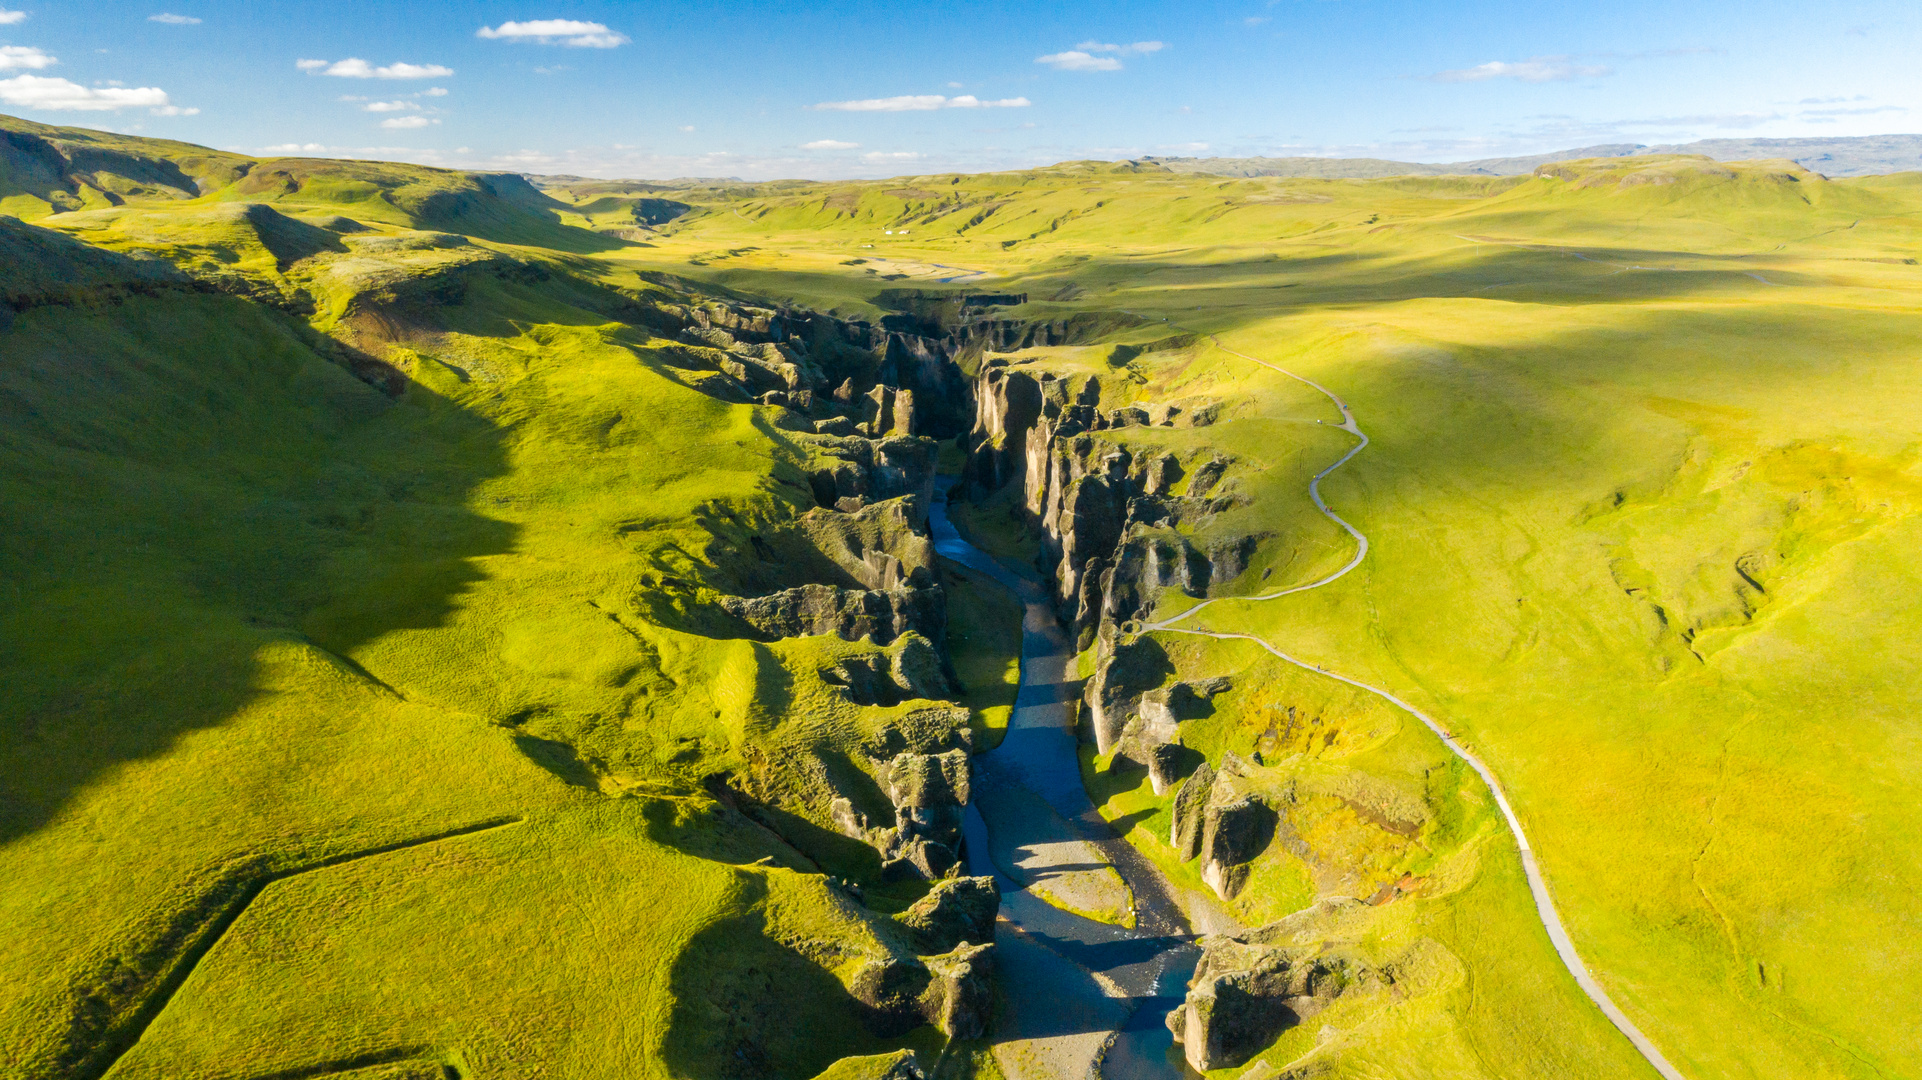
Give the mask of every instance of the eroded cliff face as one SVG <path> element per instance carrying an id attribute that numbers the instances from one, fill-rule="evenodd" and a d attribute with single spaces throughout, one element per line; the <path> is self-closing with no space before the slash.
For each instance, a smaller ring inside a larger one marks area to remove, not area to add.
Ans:
<path id="1" fill-rule="evenodd" d="M 1203 951 L 1181 1007 L 1168 1015 L 1167 1023 L 1190 1066 L 1198 1072 L 1239 1066 L 1270 1046 L 1283 1033 L 1342 1001 L 1357 1007 L 1349 1016 L 1386 1013 L 1414 999 L 1459 986 L 1465 973 L 1460 960 L 1432 938 L 1419 937 L 1394 951 L 1378 953 L 1361 945 L 1375 934 L 1377 910 L 1353 898 L 1329 897 L 1280 920 L 1238 934 L 1203 936 L 1199 942 Z M 1328 1061 L 1310 1056 L 1314 1071 L 1298 1075 L 1320 1075 Z"/>
<path id="2" fill-rule="evenodd" d="M 1158 743 L 1153 730 L 1138 724 L 1141 694 L 1159 687 L 1168 669 L 1154 642 L 1129 640 L 1131 625 L 1153 611 L 1162 591 L 1172 588 L 1200 599 L 1244 573 L 1262 535 L 1238 534 L 1198 541 L 1197 534 L 1220 513 L 1246 502 L 1226 480 L 1234 462 L 1216 453 L 1182 456 L 1128 436 L 1133 429 L 1205 426 L 1216 420 L 1219 407 L 1211 403 L 1103 403 L 1102 383 L 1096 377 L 1063 378 L 990 360 L 981 371 L 976 387 L 976 422 L 969 435 L 965 495 L 981 500 L 1007 488 L 1020 491 L 1019 508 L 1043 540 L 1042 562 L 1061 618 L 1081 649 L 1096 646 L 1096 670 L 1086 687 L 1085 701 L 1095 742 L 1104 755 L 1128 739 L 1132 755 L 1151 765 Z"/>

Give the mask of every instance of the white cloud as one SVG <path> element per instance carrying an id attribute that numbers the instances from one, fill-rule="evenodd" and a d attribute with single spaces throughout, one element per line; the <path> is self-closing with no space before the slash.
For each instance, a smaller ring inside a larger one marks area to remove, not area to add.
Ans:
<path id="1" fill-rule="evenodd" d="M 862 159 L 870 162 L 899 161 L 915 160 L 921 158 L 921 154 L 914 152 L 880 152 L 876 151 L 862 155 Z"/>
<path id="2" fill-rule="evenodd" d="M 1881 105 L 1883 106 L 1815 109 L 1806 110 L 1799 114 L 1802 118 L 1857 116 L 1887 113 L 1905 113 L 1909 111 L 1906 107 L 1895 105 Z"/>
<path id="3" fill-rule="evenodd" d="M 943 95 L 906 95 L 888 98 L 819 103 L 809 107 L 816 110 L 859 112 L 886 112 L 931 111 L 947 108 L 1016 108 L 1029 107 L 1032 103 L 1025 97 L 985 101 L 968 94 L 950 98 Z"/>
<path id="4" fill-rule="evenodd" d="M 1576 64 L 1566 55 L 1536 57 L 1517 62 L 1492 61 L 1471 68 L 1443 71 L 1430 76 L 1433 81 L 1446 82 L 1476 82 L 1502 78 L 1511 78 L 1526 82 L 1536 83 L 1611 75 L 1614 71 L 1606 66 Z"/>
<path id="5" fill-rule="evenodd" d="M 1023 97 L 985 101 L 977 99 L 972 95 L 961 95 L 948 100 L 945 107 L 952 108 L 1021 108 L 1030 107 L 1032 103 L 1027 98 Z"/>
<path id="6" fill-rule="evenodd" d="M 159 88 L 88 88 L 62 78 L 20 75 L 9 79 L 0 79 L 0 102 L 24 108 L 54 111 L 113 111 L 133 107 L 165 108 L 169 106 L 168 95 Z"/>
<path id="7" fill-rule="evenodd" d="M 257 153 L 264 154 L 271 154 L 324 151 L 328 149 L 324 144 L 316 143 L 285 143 L 276 145 L 258 148 Z"/>
<path id="8" fill-rule="evenodd" d="M 0 70 L 23 69 L 39 70 L 55 65 L 59 60 L 36 47 L 14 46 L 0 47 Z"/>
<path id="9" fill-rule="evenodd" d="M 1166 47 L 1164 42 L 1156 41 L 1143 41 L 1123 45 L 1090 40 L 1078 44 L 1075 49 L 1092 53 L 1110 53 L 1124 56 L 1145 55 L 1161 51 Z"/>
<path id="10" fill-rule="evenodd" d="M 148 21 L 171 25 L 199 25 L 204 21 L 200 18 L 164 12 L 150 16 Z"/>
<path id="11" fill-rule="evenodd" d="M 1189 143 L 1172 144 L 1157 146 L 1156 150 L 1164 152 L 1183 153 L 1196 153 L 1208 150 L 1210 145 L 1206 142 L 1187 142 Z"/>
<path id="12" fill-rule="evenodd" d="M 946 95 L 905 95 L 896 97 L 819 103 L 810 107 L 819 110 L 865 112 L 931 111 L 943 107 L 947 100 Z"/>
<path id="13" fill-rule="evenodd" d="M 951 81 L 946 84 L 948 88 L 955 89 L 960 89 L 964 87 L 963 83 L 956 81 Z"/>
<path id="14" fill-rule="evenodd" d="M 696 129 L 694 125 L 681 125 L 676 129 L 684 133 L 693 133 Z"/>
<path id="15" fill-rule="evenodd" d="M 364 111 L 380 113 L 410 111 L 417 111 L 421 108 L 417 103 L 401 100 L 394 101 L 378 101 L 370 102 L 363 106 Z"/>
<path id="16" fill-rule="evenodd" d="M 522 22 L 508 21 L 495 28 L 483 27 L 476 33 L 481 38 L 545 44 L 559 44 L 573 47 L 612 48 L 628 43 L 631 39 L 601 23 L 570 20 L 551 19 Z"/>
<path id="17" fill-rule="evenodd" d="M 801 148 L 807 150 L 843 150 L 857 148 L 860 144 L 856 143 L 829 139 L 821 139 L 802 144 Z"/>
<path id="18" fill-rule="evenodd" d="M 168 105 L 157 108 L 150 109 L 151 115 L 167 117 L 198 115 L 201 110 L 196 107 L 182 107 L 174 105 Z"/>
<path id="19" fill-rule="evenodd" d="M 350 58 L 331 63 L 320 60 L 298 60 L 295 66 L 304 71 L 318 71 L 327 76 L 351 78 L 406 79 L 434 78 L 454 75 L 453 70 L 438 64 L 421 65 L 399 62 L 389 65 L 377 67 L 360 58 Z"/>
<path id="20" fill-rule="evenodd" d="M 0 8 L 0 25 L 14 25 L 25 21 L 28 17 L 28 13 L 24 11 L 12 10 Z"/>
<path id="21" fill-rule="evenodd" d="M 404 116 L 387 119 L 380 122 L 380 127 L 391 130 L 424 128 L 441 122 L 437 119 L 432 119 L 421 116 Z"/>
<path id="22" fill-rule="evenodd" d="M 421 92 L 416 96 L 437 97 L 447 96 L 449 92 L 447 89 L 440 87 L 431 87 Z"/>
<path id="23" fill-rule="evenodd" d="M 1120 70 L 1123 66 L 1119 60 L 1109 56 L 1098 57 L 1084 51 L 1072 50 L 1058 53 L 1045 55 L 1036 58 L 1035 62 L 1049 65 L 1057 70 L 1068 71 L 1107 71 Z"/>

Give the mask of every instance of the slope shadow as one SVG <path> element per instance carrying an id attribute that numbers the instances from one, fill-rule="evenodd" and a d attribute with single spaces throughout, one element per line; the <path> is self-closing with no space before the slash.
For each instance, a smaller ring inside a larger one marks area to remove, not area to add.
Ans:
<path id="1" fill-rule="evenodd" d="M 188 733 L 221 725 L 273 690 L 263 685 L 262 649 L 309 645 L 331 657 L 342 676 L 392 694 L 347 655 L 382 634 L 443 625 L 461 592 L 484 576 L 475 560 L 513 549 L 516 528 L 465 508 L 474 486 L 508 468 L 498 426 L 418 384 L 393 401 L 326 358 L 306 326 L 241 298 L 162 291 L 101 304 L 54 305 L 27 310 L 0 334 L 0 495 L 9 525 L 0 535 L 0 575 L 9 592 L 0 641 L 0 846 L 20 841 L 60 818 L 82 790 L 131 763 L 161 757 Z M 205 903 L 145 920 L 101 970 L 76 971 L 58 1058 L 75 1066 L 135 1016 L 180 958 L 175 943 L 204 923 Z M 263 856 L 253 871 L 268 875 L 281 867 Z"/>
<path id="2" fill-rule="evenodd" d="M 662 1058 L 674 1074 L 704 1080 L 764 1080 L 815 1076 L 841 1057 L 880 1052 L 900 1043 L 885 1036 L 900 1031 L 900 1022 L 863 1004 L 819 964 L 770 936 L 763 913 L 758 908 L 708 926 L 694 936 L 677 957 L 669 976 L 674 1004 L 661 1049 Z M 764 898 L 766 885 L 756 877 L 754 900 Z"/>

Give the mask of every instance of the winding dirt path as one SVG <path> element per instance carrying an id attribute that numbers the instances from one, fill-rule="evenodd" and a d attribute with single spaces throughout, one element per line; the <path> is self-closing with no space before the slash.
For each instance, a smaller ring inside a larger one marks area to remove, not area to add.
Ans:
<path id="1" fill-rule="evenodd" d="M 1254 643 L 1285 662 L 1373 694 L 1420 721 L 1435 734 L 1449 750 L 1475 770 L 1489 788 L 1519 848 L 1527 880 L 1541 921 L 1560 959 L 1585 994 L 1622 1033 L 1650 1065 L 1667 1080 L 1685 1080 L 1684 1076 L 1615 1004 L 1589 971 L 1568 935 L 1520 821 L 1496 775 L 1436 720 L 1386 689 L 1338 673 L 1287 654 L 1259 636 L 1177 626 L 1209 606 L 1226 601 L 1266 601 L 1323 587 L 1340 579 L 1360 565 L 1368 551 L 1369 539 L 1327 505 L 1319 490 L 1319 482 L 1353 458 L 1370 443 L 1348 404 L 1328 388 L 1275 364 L 1225 346 L 1213 333 L 1206 336 L 1220 350 L 1298 381 L 1327 397 L 1343 417 L 1340 428 L 1355 436 L 1358 442 L 1334 463 L 1316 474 L 1308 488 L 1316 508 L 1357 541 L 1356 554 L 1345 566 L 1320 580 L 1250 597 L 1208 599 L 1171 618 L 1141 625 L 1140 633 L 1162 631 Z"/>

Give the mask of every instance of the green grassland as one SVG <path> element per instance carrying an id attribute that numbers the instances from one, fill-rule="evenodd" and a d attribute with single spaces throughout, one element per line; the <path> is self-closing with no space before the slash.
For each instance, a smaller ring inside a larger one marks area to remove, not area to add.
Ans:
<path id="1" fill-rule="evenodd" d="M 0 354 L 4 715 L 0 1071 L 12 1076 L 251 1076 L 452 1067 L 462 1075 L 812 1076 L 839 1058 L 911 1046 L 933 1063 L 940 1035 L 879 1021 L 847 989 L 866 963 L 912 951 L 890 917 L 920 890 L 877 881 L 874 849 L 796 820 L 812 858 L 745 816 L 706 779 L 720 774 L 773 806 L 809 783 L 805 762 L 836 761 L 917 705 L 856 706 L 819 671 L 876 645 L 815 637 L 764 644 L 677 617 L 663 575 L 706 597 L 735 585 L 723 557 L 749 533 L 801 529 L 810 447 L 771 425 L 777 411 L 707 395 L 651 332 L 603 313 L 630 301 L 572 273 L 581 252 L 619 246 L 454 173 L 312 162 L 273 206 L 227 187 L 189 198 L 167 194 L 0 225 L 8 307 Z M 1007 635 L 1006 609 L 987 596 L 966 609 L 983 649 Z M 822 867 L 875 886 L 860 906 L 829 885 Z M 986 722 L 1007 707 L 978 648 Z M 473 198 L 451 208 L 408 201 L 433 186 Z"/>
<path id="2" fill-rule="evenodd" d="M 1464 735 L 1510 787 L 1576 941 L 1611 992 L 1689 1076 L 1900 1075 L 1917 1056 L 1914 872 L 1917 671 L 1903 644 L 1914 635 L 1917 370 L 1922 194 L 1913 175 L 1831 182 L 1787 163 L 1721 164 L 1678 158 L 1560 165 L 1528 179 L 1424 181 L 1205 180 L 1091 165 L 996 177 L 935 177 L 716 199 L 622 262 L 723 253 L 690 272 L 725 285 L 857 313 L 881 309 L 845 300 L 848 257 L 983 270 L 964 287 L 1026 293 L 1029 318 L 1091 307 L 1169 319 L 1321 381 L 1348 398 L 1375 443 L 1322 489 L 1376 543 L 1367 564 L 1335 587 L 1269 604 L 1217 604 L 1201 621 L 1211 629 L 1254 632 L 1294 653 L 1406 695 Z M 1143 372 L 1157 393 L 1214 395 L 1228 402 L 1234 422 L 1200 432 L 1246 459 L 1276 534 L 1257 563 L 1279 575 L 1230 587 L 1244 593 L 1312 578 L 1346 556 L 1345 539 L 1307 505 L 1302 476 L 1346 446 L 1338 432 L 1307 430 L 1333 411 L 1288 380 L 1201 345 Z M 1312 688 L 1267 689 L 1249 655 L 1162 634 L 1183 675 L 1246 674 L 1224 717 L 1278 703 L 1317 704 Z M 1202 749 L 1252 751 L 1263 729 L 1223 724 L 1193 736 Z M 1118 819 L 1154 804 L 1126 782 L 1108 805 Z M 1522 951 L 1526 917 L 1518 906 L 1501 948 Z M 1481 994 L 1517 1003 L 1497 981 L 1475 980 Z"/>
<path id="3" fill-rule="evenodd" d="M 1190 462 L 1225 455 L 1237 501 L 1197 535 L 1262 537 L 1231 597 L 1315 579 L 1348 560 L 1348 539 L 1308 503 L 1306 481 L 1349 445 L 1325 399 L 1208 341 L 1278 362 L 1343 394 L 1375 442 L 1321 489 L 1375 544 L 1363 567 L 1329 588 L 1270 602 L 1222 601 L 1199 618 L 1405 695 L 1461 734 L 1507 786 L 1582 954 L 1616 999 L 1690 1077 L 1902 1076 L 1919 1056 L 1918 872 L 1916 602 L 1922 184 L 1912 175 L 1831 182 L 1792 165 L 1662 157 L 1561 164 L 1521 178 L 1221 179 L 1126 163 L 830 185 L 553 185 L 381 163 L 269 160 L 9 120 L 0 227 L 7 325 L 0 329 L 0 910 L 0 1072 L 31 1077 L 348 1075 L 812 1077 L 846 1056 L 943 1052 L 938 1033 L 877 1028 L 848 991 L 862 963 L 906 949 L 892 918 L 919 890 L 878 881 L 875 853 L 807 817 L 809 783 L 925 702 L 859 707 L 820 672 L 880 646 L 830 637 L 755 641 L 712 608 L 744 580 L 733 550 L 805 529 L 811 442 L 780 425 L 780 410 L 715 396 L 625 304 L 675 301 L 661 278 L 870 321 L 912 314 L 911 291 L 1020 293 L 996 318 L 1069 324 L 1083 340 L 1006 355 L 1006 364 L 1100 379 L 1106 400 L 1218 405 L 1215 424 L 1101 433 Z M 1232 678 L 1183 741 L 1210 758 L 1262 755 L 1248 782 L 1295 795 L 1302 849 L 1264 854 L 1235 912 L 1266 921 L 1324 894 L 1404 889 L 1346 929 L 1369 955 L 1408 974 L 1404 999 L 1346 1001 L 1262 1055 L 1315 1076 L 1650 1076 L 1561 969 L 1537 923 L 1515 851 L 1479 782 L 1415 723 L 1243 644 L 1159 633 L 1168 678 Z M 1020 612 L 984 578 L 947 566 L 951 657 L 984 747 L 1008 721 Z M 1180 887 L 1203 887 L 1167 846 L 1168 805 L 1125 760 L 1089 759 L 1086 775 L 1103 812 Z M 958 524 L 1012 562 L 1035 554 L 1004 499 L 955 510 Z M 770 807 L 783 838 L 739 810 L 717 775 Z M 859 905 L 818 871 L 867 883 Z"/>

